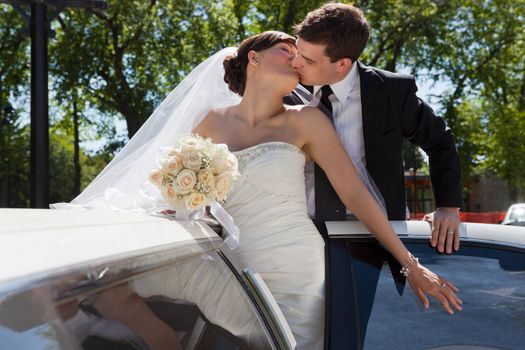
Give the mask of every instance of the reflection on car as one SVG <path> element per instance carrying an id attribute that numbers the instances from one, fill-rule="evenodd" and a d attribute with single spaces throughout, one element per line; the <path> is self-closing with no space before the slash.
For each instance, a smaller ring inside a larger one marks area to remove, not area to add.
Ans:
<path id="1" fill-rule="evenodd" d="M 251 277 L 236 268 L 223 241 L 206 225 L 199 222 L 182 223 L 163 217 L 102 211 L 0 210 L 0 219 L 5 224 L 0 229 L 0 262 L 3 267 L 0 273 L 0 349 L 138 349 L 161 348 L 204 349 L 270 349 L 293 348 L 293 340 L 283 338 L 288 334 L 285 322 L 269 310 L 271 295 L 266 295 L 255 288 L 257 283 L 248 284 Z M 165 333 L 166 337 L 151 337 Z"/>
<path id="2" fill-rule="evenodd" d="M 502 220 L 502 224 L 506 225 L 521 226 L 525 226 L 525 203 L 518 203 L 510 206 L 506 213 L 503 222 Z"/>
<path id="3" fill-rule="evenodd" d="M 60 210 L 1 209 L 0 214 L 0 315 L 0 349 L 146 349 L 158 346 L 187 349 L 294 349 L 295 342 L 287 324 L 272 296 L 257 272 L 240 265 L 221 237 L 204 222 L 179 222 L 167 217 L 93 210 Z M 399 267 L 360 222 L 329 222 L 327 245 L 330 251 L 327 290 L 331 291 L 326 312 L 325 349 L 459 349 L 460 345 L 475 349 L 521 349 L 525 339 L 525 228 L 482 224 L 461 224 L 462 244 L 460 251 L 451 255 L 439 254 L 428 245 L 430 228 L 427 222 L 391 222 L 400 238 L 423 264 L 452 281 L 459 287 L 464 309 L 452 316 L 446 314 L 435 300 L 425 312 L 399 275 Z"/>

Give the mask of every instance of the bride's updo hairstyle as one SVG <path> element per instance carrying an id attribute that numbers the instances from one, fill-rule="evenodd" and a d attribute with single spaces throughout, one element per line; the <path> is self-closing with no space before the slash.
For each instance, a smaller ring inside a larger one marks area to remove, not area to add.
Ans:
<path id="1" fill-rule="evenodd" d="M 223 63 L 225 71 L 224 80 L 227 83 L 230 90 L 242 96 L 244 93 L 246 82 L 246 73 L 248 62 L 248 53 L 252 50 L 257 51 L 262 51 L 281 43 L 286 43 L 295 46 L 295 38 L 283 32 L 275 31 L 268 31 L 249 37 L 242 42 L 234 55 L 230 55 L 225 58 Z"/>

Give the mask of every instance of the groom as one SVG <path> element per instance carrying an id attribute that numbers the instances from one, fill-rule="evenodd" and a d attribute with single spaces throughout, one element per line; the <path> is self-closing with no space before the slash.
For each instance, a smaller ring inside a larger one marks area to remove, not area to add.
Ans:
<path id="1" fill-rule="evenodd" d="M 393 73 L 367 66 L 358 60 L 369 39 L 370 28 L 361 10 L 351 5 L 335 3 L 328 3 L 309 13 L 303 21 L 295 27 L 297 38 L 298 55 L 292 64 L 300 75 L 301 84 L 313 87 L 310 103 L 325 111 L 329 110 L 341 141 L 353 159 L 362 160 L 384 199 L 389 220 L 406 220 L 405 188 L 402 151 L 403 138 L 422 148 L 429 157 L 431 181 L 437 210 L 425 218 L 432 221 L 431 243 L 439 252 L 459 250 L 459 211 L 462 205 L 460 166 L 452 132 L 441 117 L 437 116 L 430 106 L 416 95 L 417 88 L 414 80 L 411 76 Z M 346 220 L 346 209 L 328 182 L 325 174 L 317 165 L 306 181 L 316 183 L 307 190 L 310 214 L 315 217 L 317 222 Z M 285 99 L 285 103 L 294 104 L 301 103 L 300 88 Z"/>
<path id="2" fill-rule="evenodd" d="M 361 10 L 351 5 L 328 3 L 307 14 L 303 22 L 296 26 L 298 55 L 292 63 L 298 72 L 303 85 L 312 87 L 310 93 L 300 86 L 284 100 L 288 104 L 309 103 L 320 108 L 332 120 L 341 141 L 350 155 L 364 164 L 383 197 L 390 220 L 406 220 L 406 208 L 402 148 L 403 138 L 422 148 L 429 157 L 431 181 L 437 210 L 425 218 L 432 221 L 431 243 L 439 252 L 459 250 L 459 211 L 462 204 L 460 166 L 452 132 L 441 117 L 437 116 L 430 106 L 416 95 L 417 87 L 412 76 L 393 73 L 364 65 L 358 59 L 369 39 L 370 28 Z M 370 255 L 369 269 L 351 269 L 353 248 L 340 239 L 328 240 L 327 266 L 330 266 L 332 278 L 327 273 L 327 310 L 331 314 L 325 326 L 327 348 L 347 348 L 353 343 L 362 346 L 374 299 L 376 285 L 383 260 L 378 252 L 354 252 L 360 255 Z M 321 233 L 326 234 L 325 222 L 346 220 L 349 214 L 331 186 L 324 172 L 317 165 L 307 170 L 307 190 L 309 210 Z M 339 295 L 349 285 L 358 286 L 345 297 Z M 405 281 L 398 274 L 398 289 L 401 293 Z M 370 289 L 359 289 L 367 283 Z M 395 273 L 399 270 L 397 266 L 391 269 Z M 365 275 L 360 275 L 360 270 L 366 270 Z"/>

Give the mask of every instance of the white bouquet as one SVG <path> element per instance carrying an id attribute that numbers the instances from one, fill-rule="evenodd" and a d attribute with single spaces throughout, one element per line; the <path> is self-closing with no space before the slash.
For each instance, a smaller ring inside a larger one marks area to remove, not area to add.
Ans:
<path id="1" fill-rule="evenodd" d="M 233 180 L 238 174 L 238 166 L 237 159 L 224 144 L 214 144 L 210 139 L 206 139 L 194 134 L 178 138 L 172 148 L 162 149 L 163 153 L 157 160 L 158 168 L 152 170 L 149 176 L 149 181 L 159 188 L 165 201 L 174 209 L 186 209 L 190 211 L 200 209 L 213 202 L 224 200 L 232 188 Z"/>

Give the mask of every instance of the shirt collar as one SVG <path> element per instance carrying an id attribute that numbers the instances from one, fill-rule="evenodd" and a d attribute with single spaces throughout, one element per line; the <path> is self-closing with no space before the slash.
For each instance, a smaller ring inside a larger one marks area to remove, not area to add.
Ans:
<path id="1" fill-rule="evenodd" d="M 357 62 L 354 62 L 351 69 L 344 79 L 336 83 L 330 85 L 334 94 L 339 101 L 345 102 L 348 96 L 354 88 L 358 75 L 358 71 Z M 317 95 L 322 86 L 314 86 L 313 93 L 314 96 L 318 96 Z"/>

